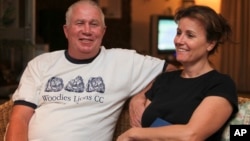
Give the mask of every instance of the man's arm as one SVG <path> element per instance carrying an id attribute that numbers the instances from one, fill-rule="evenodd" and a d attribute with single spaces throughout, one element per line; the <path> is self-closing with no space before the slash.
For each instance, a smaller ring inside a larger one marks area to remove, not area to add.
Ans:
<path id="1" fill-rule="evenodd" d="M 34 112 L 34 109 L 30 107 L 22 105 L 15 105 L 12 110 L 12 112 L 10 118 L 9 124 L 7 128 L 5 139 L 5 141 L 28 141 L 28 125 L 31 118 Z"/>
<path id="2" fill-rule="evenodd" d="M 151 88 L 152 82 L 148 85 L 148 86 L 141 91 L 133 97 L 132 97 L 130 102 L 129 105 L 130 124 L 133 127 L 141 127 L 141 118 L 144 111 L 146 107 L 146 101 L 145 92 L 149 90 Z"/>
<path id="3" fill-rule="evenodd" d="M 130 121 L 130 125 L 133 127 L 141 127 L 141 118 L 144 111 L 146 107 L 145 102 L 146 104 L 146 99 L 145 94 L 151 87 L 153 82 L 152 81 L 149 85 L 133 97 L 131 99 L 129 106 Z M 168 64 L 166 68 L 167 73 L 169 71 L 173 71 L 178 69 L 177 67 L 171 64 Z"/>
<path id="4" fill-rule="evenodd" d="M 175 71 L 181 68 L 178 68 L 181 66 L 176 66 L 172 64 L 167 64 L 166 68 L 165 69 L 166 72 Z"/>

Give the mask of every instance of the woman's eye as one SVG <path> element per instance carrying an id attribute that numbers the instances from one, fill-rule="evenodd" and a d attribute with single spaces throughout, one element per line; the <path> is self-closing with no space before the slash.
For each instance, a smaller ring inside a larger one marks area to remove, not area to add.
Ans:
<path id="1" fill-rule="evenodd" d="M 181 33 L 182 32 L 178 31 L 177 30 L 176 35 L 181 35 Z"/>
<path id="2" fill-rule="evenodd" d="M 187 36 L 190 38 L 196 37 L 192 34 L 188 34 Z"/>

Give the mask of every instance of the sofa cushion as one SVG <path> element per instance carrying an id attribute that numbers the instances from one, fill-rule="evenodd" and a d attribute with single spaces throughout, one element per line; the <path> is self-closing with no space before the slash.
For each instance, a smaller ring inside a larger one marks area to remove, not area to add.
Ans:
<path id="1" fill-rule="evenodd" d="M 250 100 L 246 98 L 243 98 L 239 97 L 239 106 L 238 104 L 239 109 L 238 113 L 236 115 L 229 123 L 224 131 L 222 138 L 222 141 L 230 141 L 230 125 L 250 125 Z"/>

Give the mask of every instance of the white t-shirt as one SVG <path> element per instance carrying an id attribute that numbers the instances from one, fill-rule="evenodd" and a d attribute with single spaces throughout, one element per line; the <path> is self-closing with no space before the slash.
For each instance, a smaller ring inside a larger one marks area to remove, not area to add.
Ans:
<path id="1" fill-rule="evenodd" d="M 134 50 L 120 49 L 106 49 L 101 46 L 101 52 L 92 62 L 84 63 L 73 61 L 66 58 L 64 50 L 47 53 L 41 55 L 30 61 L 21 78 L 19 86 L 13 96 L 13 101 L 23 101 L 31 103 L 37 106 L 29 124 L 29 141 L 111 141 L 117 120 L 122 109 L 123 104 L 127 99 L 140 91 L 162 71 L 165 61 L 148 56 L 139 55 Z"/>

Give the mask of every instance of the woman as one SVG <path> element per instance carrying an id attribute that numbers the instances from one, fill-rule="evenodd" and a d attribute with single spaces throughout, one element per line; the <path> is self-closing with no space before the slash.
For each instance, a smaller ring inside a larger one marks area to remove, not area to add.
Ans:
<path id="1" fill-rule="evenodd" d="M 228 122 L 238 110 L 237 105 L 237 96 L 235 84 L 230 77 L 215 70 L 208 59 L 210 55 L 214 54 L 220 44 L 229 40 L 229 36 L 231 32 L 231 28 L 222 16 L 218 15 L 215 11 L 208 7 L 195 5 L 178 11 L 175 16 L 175 19 L 178 25 L 177 32 L 174 42 L 176 47 L 176 60 L 182 64 L 183 69 L 171 72 L 164 73 L 158 76 L 152 86 L 146 94 L 147 100 L 146 105 L 147 107 L 142 116 L 142 128 L 138 127 L 133 127 L 118 137 L 118 141 L 157 140 L 167 140 L 200 141 L 207 140 L 216 141 L 221 139 L 223 129 Z M 156 119 L 160 119 L 168 123 L 168 125 L 164 123 L 159 127 L 152 127 L 152 125 Z"/>

